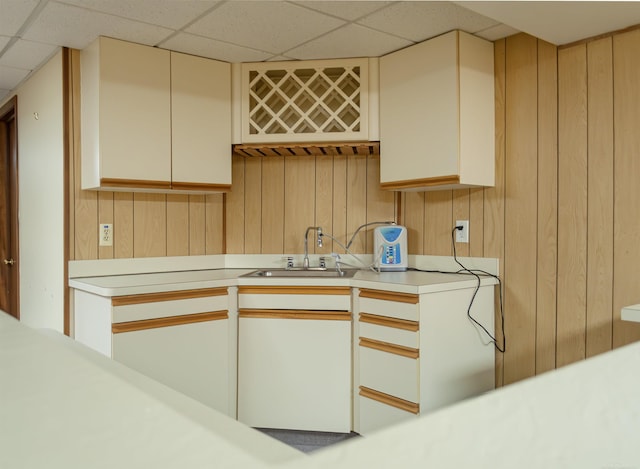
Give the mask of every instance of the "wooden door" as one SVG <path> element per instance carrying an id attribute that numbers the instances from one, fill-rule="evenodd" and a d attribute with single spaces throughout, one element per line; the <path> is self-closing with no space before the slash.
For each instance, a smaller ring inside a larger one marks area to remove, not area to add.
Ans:
<path id="1" fill-rule="evenodd" d="M 18 238 L 18 177 L 17 154 L 17 121 L 16 117 L 17 107 L 17 99 L 15 96 L 0 109 L 0 186 L 3 190 L 0 190 L 0 309 L 19 319 L 19 289 Z"/>

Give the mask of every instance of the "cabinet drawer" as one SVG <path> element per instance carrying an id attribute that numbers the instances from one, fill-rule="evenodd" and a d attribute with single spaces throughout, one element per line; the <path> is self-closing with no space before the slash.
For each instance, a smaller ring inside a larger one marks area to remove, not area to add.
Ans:
<path id="1" fill-rule="evenodd" d="M 412 410 L 412 406 L 406 406 L 398 400 L 393 398 L 389 399 L 377 392 L 361 387 L 359 396 L 360 422 L 359 432 L 363 435 L 367 435 L 379 430 L 417 417 L 419 410 L 417 404 Z M 398 402 L 401 405 L 397 405 L 394 401 Z"/>
<path id="2" fill-rule="evenodd" d="M 238 293 L 238 308 L 243 309 L 271 309 L 345 311 L 351 311 L 350 287 L 280 287 L 240 286 Z"/>
<path id="3" fill-rule="evenodd" d="M 413 321 L 418 321 L 419 317 L 419 297 L 418 295 L 362 289 L 359 295 L 360 312 L 389 317 Z"/>
<path id="4" fill-rule="evenodd" d="M 361 338 L 359 350 L 360 372 L 360 384 L 365 387 L 409 401 L 419 404 L 419 360 L 415 349 L 414 358 L 398 354 L 406 350 L 409 355 L 411 349 Z M 373 347 L 378 346 L 392 351 L 384 351 Z M 391 352 L 397 349 L 397 353 Z"/>
<path id="5" fill-rule="evenodd" d="M 419 348 L 418 322 L 373 315 L 366 313 L 360 313 L 359 318 L 359 337 L 367 338 L 399 345 L 412 348 Z"/>

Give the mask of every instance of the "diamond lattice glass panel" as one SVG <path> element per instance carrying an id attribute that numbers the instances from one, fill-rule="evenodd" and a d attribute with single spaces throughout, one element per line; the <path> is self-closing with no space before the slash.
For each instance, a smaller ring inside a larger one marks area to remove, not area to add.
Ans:
<path id="1" fill-rule="evenodd" d="M 249 94 L 250 134 L 316 134 L 324 132 L 336 133 L 360 131 L 360 67 L 320 67 L 314 68 L 308 67 L 297 69 L 283 68 L 263 71 L 255 70 L 250 71 Z"/>

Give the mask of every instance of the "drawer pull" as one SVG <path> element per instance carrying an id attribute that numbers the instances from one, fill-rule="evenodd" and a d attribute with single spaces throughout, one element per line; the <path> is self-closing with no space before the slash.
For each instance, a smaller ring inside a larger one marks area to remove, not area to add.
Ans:
<path id="1" fill-rule="evenodd" d="M 218 320 L 228 319 L 228 311 L 217 311 L 213 312 L 208 312 L 167 317 L 154 319 L 150 319 L 117 323 L 112 324 L 112 333 L 114 334 L 165 327 L 181 325 Z"/>
<path id="2" fill-rule="evenodd" d="M 420 411 L 418 404 L 384 393 L 362 386 L 360 386 L 359 395 L 393 407 L 418 415 Z"/>
<path id="3" fill-rule="evenodd" d="M 369 348 L 384 352 L 390 353 L 409 358 L 415 359 L 419 359 L 419 350 L 411 347 L 402 346 L 368 338 L 360 338 L 359 344 L 360 346 Z"/>
<path id="4" fill-rule="evenodd" d="M 351 313 L 347 311 L 319 311 L 297 310 L 281 310 L 259 309 L 240 309 L 238 312 L 238 318 L 252 318 L 275 319 L 298 319 L 321 320 L 328 320 L 351 321 Z"/>
<path id="5" fill-rule="evenodd" d="M 415 332 L 419 331 L 419 322 L 415 321 L 394 318 L 366 313 L 360 313 L 359 318 L 360 322 L 399 329 Z"/>
<path id="6" fill-rule="evenodd" d="M 351 287 L 335 287 L 292 286 L 238 286 L 238 294 L 258 294 L 303 295 L 351 295 Z"/>
<path id="7" fill-rule="evenodd" d="M 376 290 L 365 289 L 361 289 L 359 295 L 362 298 L 367 298 L 381 300 L 398 302 L 412 304 L 419 304 L 419 296 L 414 294 L 403 293 L 397 292 L 391 292 Z"/>
<path id="8" fill-rule="evenodd" d="M 141 294 L 112 297 L 111 302 L 112 306 L 121 306 L 168 301 L 207 297 L 228 295 L 228 287 L 221 287 L 219 288 L 211 288 L 191 290 L 187 290 Z"/>

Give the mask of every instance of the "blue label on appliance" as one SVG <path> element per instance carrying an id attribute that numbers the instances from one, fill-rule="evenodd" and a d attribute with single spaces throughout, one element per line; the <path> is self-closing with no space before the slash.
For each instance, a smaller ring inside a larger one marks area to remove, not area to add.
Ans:
<path id="1" fill-rule="evenodd" d="M 395 242 L 402 232 L 402 228 L 400 227 L 384 227 L 380 229 L 380 232 L 384 238 L 387 242 Z"/>
<path id="2" fill-rule="evenodd" d="M 384 253 L 383 251 L 381 262 L 385 265 L 396 265 L 401 263 L 401 255 L 400 246 L 396 244 L 397 245 L 389 245 L 385 246 Z"/>

